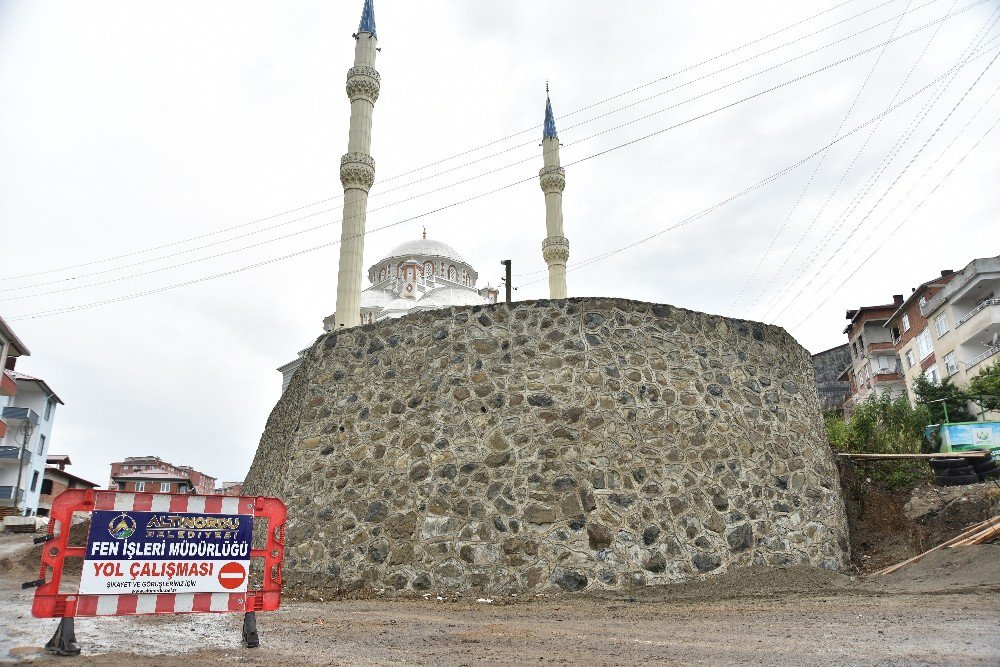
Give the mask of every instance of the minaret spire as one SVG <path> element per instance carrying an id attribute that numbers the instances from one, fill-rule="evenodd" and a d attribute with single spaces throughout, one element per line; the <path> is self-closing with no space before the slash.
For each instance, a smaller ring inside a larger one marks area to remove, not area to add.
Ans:
<path id="1" fill-rule="evenodd" d="M 341 159 L 340 177 L 344 190 L 343 220 L 338 275 L 335 329 L 354 327 L 360 324 L 360 304 L 367 197 L 374 180 L 375 164 L 370 154 L 373 109 L 380 91 L 380 75 L 374 68 L 377 49 L 377 40 L 374 13 L 373 0 L 365 0 L 358 33 L 354 36 L 356 40 L 354 66 L 348 71 L 346 89 L 351 105 L 348 151 Z"/>
<path id="2" fill-rule="evenodd" d="M 567 295 L 566 270 L 569 254 L 569 244 L 563 233 L 562 194 L 565 187 L 565 171 L 560 165 L 559 151 L 560 147 L 549 92 L 549 85 L 546 81 L 546 106 L 542 141 L 544 165 L 539 174 L 541 188 L 545 196 L 546 208 L 546 229 L 547 235 L 542 244 L 543 256 L 548 266 L 550 294 L 551 299 L 564 299 Z"/>
<path id="3" fill-rule="evenodd" d="M 358 33 L 368 33 L 375 37 L 376 35 L 376 30 L 374 13 L 373 0 L 365 0 L 363 11 L 359 27 Z"/>

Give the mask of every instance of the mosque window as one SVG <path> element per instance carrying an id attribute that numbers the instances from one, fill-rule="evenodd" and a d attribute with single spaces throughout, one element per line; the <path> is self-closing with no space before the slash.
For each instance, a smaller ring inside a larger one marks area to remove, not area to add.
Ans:
<path id="1" fill-rule="evenodd" d="M 452 265 L 448 269 L 448 279 L 453 281 L 457 281 L 457 271 L 456 267 Z"/>
<path id="2" fill-rule="evenodd" d="M 385 269 L 381 269 L 379 273 L 378 279 L 379 283 L 386 279 L 385 278 L 386 273 Z"/>
<path id="3" fill-rule="evenodd" d="M 433 275 L 433 269 L 434 271 L 433 263 L 429 261 L 426 261 L 423 268 L 424 276 L 427 277 Z"/>

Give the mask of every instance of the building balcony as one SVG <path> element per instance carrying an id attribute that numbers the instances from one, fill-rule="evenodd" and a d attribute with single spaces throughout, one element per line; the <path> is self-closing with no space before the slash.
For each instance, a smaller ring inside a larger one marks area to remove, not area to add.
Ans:
<path id="1" fill-rule="evenodd" d="M 1000 324 L 1000 298 L 991 298 L 981 302 L 969 312 L 958 320 L 956 324 L 956 332 L 962 340 L 966 340 L 982 331 Z"/>
<path id="2" fill-rule="evenodd" d="M 882 350 L 893 351 L 894 349 L 894 343 L 887 341 L 885 342 L 876 342 L 868 344 L 867 349 L 869 352 L 873 352 Z"/>
<path id="3" fill-rule="evenodd" d="M 898 371 L 883 371 L 874 375 L 872 378 L 876 384 L 895 383 L 902 382 L 904 378 L 902 374 Z"/>
<path id="4" fill-rule="evenodd" d="M 0 464 L 11 462 L 16 462 L 19 458 L 20 447 L 14 446 L 0 446 Z"/>
<path id="5" fill-rule="evenodd" d="M 16 381 L 5 371 L 0 371 L 0 396 L 11 396 L 15 394 L 16 390 Z"/>
<path id="6" fill-rule="evenodd" d="M 13 427 L 15 422 L 27 421 L 31 427 L 36 427 L 39 421 L 39 415 L 33 410 L 29 408 L 11 407 L 5 407 L 0 414 L 0 418 Z"/>
<path id="7" fill-rule="evenodd" d="M 988 348 L 983 352 L 970 359 L 966 364 L 967 370 L 971 370 L 975 366 L 1000 353 L 1000 347 L 991 347 L 993 348 Z"/>

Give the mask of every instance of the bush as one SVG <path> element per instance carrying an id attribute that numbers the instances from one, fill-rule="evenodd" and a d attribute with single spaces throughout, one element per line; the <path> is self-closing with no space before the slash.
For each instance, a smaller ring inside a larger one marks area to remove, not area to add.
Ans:
<path id="1" fill-rule="evenodd" d="M 829 414 L 825 416 L 826 431 L 831 445 L 835 449 L 856 453 L 901 454 L 922 452 L 924 427 L 928 422 L 928 412 L 925 406 L 912 407 L 905 395 L 894 399 L 888 391 L 879 396 L 874 393 L 856 407 L 850 421 L 846 423 L 835 415 Z M 866 468 L 873 482 L 892 490 L 912 488 L 931 476 L 926 463 L 922 461 L 887 461 L 867 463 Z"/>

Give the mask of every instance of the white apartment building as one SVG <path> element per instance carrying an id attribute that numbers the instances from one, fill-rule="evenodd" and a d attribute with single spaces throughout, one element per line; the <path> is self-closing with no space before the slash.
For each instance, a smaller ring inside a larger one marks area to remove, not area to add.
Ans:
<path id="1" fill-rule="evenodd" d="M 947 286 L 924 303 L 919 310 L 928 323 L 927 337 L 933 346 L 937 366 L 930 378 L 950 378 L 955 385 L 963 389 L 968 387 L 971 379 L 991 363 L 1000 362 L 1000 256 L 975 259 L 951 279 Z"/>
<path id="2" fill-rule="evenodd" d="M 0 513 L 29 516 L 37 514 L 39 498 L 46 469 L 46 459 L 52 440 L 52 429 L 57 409 L 63 402 L 42 379 L 7 369 L 4 373 L 15 382 L 15 391 L 2 402 L 2 419 L 6 426 L 6 433 L 0 441 Z"/>

